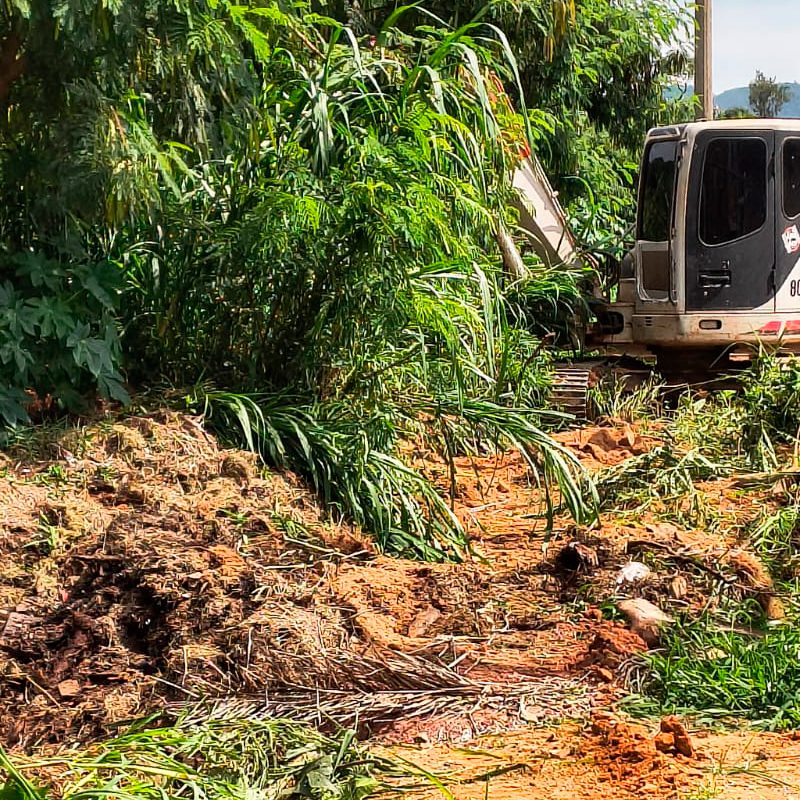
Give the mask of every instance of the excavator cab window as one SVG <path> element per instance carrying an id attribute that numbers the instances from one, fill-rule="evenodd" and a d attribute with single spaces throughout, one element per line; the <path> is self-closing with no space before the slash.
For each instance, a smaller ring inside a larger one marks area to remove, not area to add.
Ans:
<path id="1" fill-rule="evenodd" d="M 783 145 L 783 196 L 784 214 L 790 220 L 800 215 L 800 138 L 788 138 Z"/>
<path id="2" fill-rule="evenodd" d="M 638 239 L 651 242 L 667 242 L 670 238 L 670 229 L 675 180 L 675 172 L 678 148 L 678 143 L 675 139 L 667 141 L 655 141 L 648 146 L 644 159 L 638 228 Z"/>
<path id="3" fill-rule="evenodd" d="M 670 247 L 672 215 L 676 178 L 676 167 L 679 143 L 676 139 L 654 141 L 649 144 L 644 154 L 642 181 L 640 189 L 638 224 L 639 293 L 644 300 L 664 301 L 669 299 L 671 282 L 670 269 Z"/>
<path id="4" fill-rule="evenodd" d="M 700 206 L 699 235 L 702 242 L 709 247 L 730 243 L 758 231 L 765 224 L 767 216 L 767 165 L 768 153 L 766 143 L 760 138 L 720 138 L 709 142 L 703 167 Z"/>

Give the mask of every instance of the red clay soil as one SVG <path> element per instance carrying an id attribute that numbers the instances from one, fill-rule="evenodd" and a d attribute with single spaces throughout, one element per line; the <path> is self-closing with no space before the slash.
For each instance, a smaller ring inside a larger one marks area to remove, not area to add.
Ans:
<path id="1" fill-rule="evenodd" d="M 351 526 L 327 520 L 311 493 L 292 474 L 262 473 L 250 455 L 221 449 L 195 419 L 173 413 L 109 420 L 35 442 L 0 466 L 0 734 L 0 745 L 25 749 L 102 736 L 126 721 L 166 708 L 172 713 L 201 699 L 261 703 L 268 694 L 273 712 L 301 718 L 321 702 L 332 719 L 351 725 L 357 711 L 363 732 L 393 743 L 411 742 L 434 743 L 517 729 L 525 732 L 491 741 L 507 758 L 518 748 L 528 766 L 491 778 L 492 797 L 503 797 L 504 782 L 524 777 L 531 793 L 512 796 L 590 797 L 589 786 L 614 785 L 607 798 L 636 796 L 633 792 L 675 793 L 684 773 L 679 755 L 657 752 L 651 733 L 625 724 L 588 734 L 578 727 L 540 729 L 565 719 L 590 719 L 625 691 L 621 677 L 646 644 L 623 624 L 605 619 L 598 606 L 619 597 L 644 597 L 674 610 L 702 606 L 722 570 L 731 580 L 730 591 L 770 598 L 769 576 L 732 536 L 686 530 L 648 515 L 624 524 L 610 517 L 586 531 L 561 518 L 549 533 L 540 517 L 542 499 L 519 453 L 457 461 L 456 511 L 472 537 L 474 553 L 462 563 L 428 564 L 376 555 L 367 538 Z M 622 462 L 658 442 L 624 425 L 570 432 L 559 437 L 592 469 Z M 646 559 L 654 570 L 642 585 L 621 585 L 618 570 L 633 559 Z M 423 466 L 434 479 L 445 482 L 448 468 L 428 453 Z M 458 797 L 483 796 L 485 781 L 460 785 Z M 586 786 L 584 794 L 564 794 L 574 786 Z"/>
<path id="2" fill-rule="evenodd" d="M 674 747 L 674 734 L 663 734 L 656 728 L 630 723 L 610 714 L 597 714 L 589 726 L 572 723 L 550 728 L 529 728 L 504 734 L 484 737 L 462 748 L 423 744 L 393 748 L 389 751 L 440 777 L 456 800 L 520 800 L 540 797 L 555 800 L 635 800 L 671 800 L 714 797 L 723 800 L 774 800 L 800 797 L 800 741 L 793 735 L 743 733 L 715 734 L 704 731 L 682 731 L 693 747 L 692 756 L 685 756 Z M 433 800 L 442 794 L 425 786 L 411 795 L 417 800 Z"/>

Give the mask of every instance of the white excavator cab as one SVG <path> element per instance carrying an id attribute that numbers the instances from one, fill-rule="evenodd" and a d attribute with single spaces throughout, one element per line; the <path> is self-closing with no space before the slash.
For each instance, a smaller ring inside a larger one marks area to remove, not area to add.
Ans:
<path id="1" fill-rule="evenodd" d="M 728 354 L 731 358 L 757 344 L 800 351 L 800 120 L 757 120 L 700 122 L 651 130 L 646 137 L 639 188 L 636 245 L 622 265 L 615 302 L 601 300 L 594 306 L 597 319 L 590 341 L 633 353 L 638 346 L 669 362 L 698 356 L 702 360 Z"/>

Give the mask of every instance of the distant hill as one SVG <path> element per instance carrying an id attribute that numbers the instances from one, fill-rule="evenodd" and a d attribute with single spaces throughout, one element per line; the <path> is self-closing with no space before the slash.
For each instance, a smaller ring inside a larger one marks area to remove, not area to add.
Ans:
<path id="1" fill-rule="evenodd" d="M 715 96 L 715 105 L 723 110 L 740 107 L 745 108 L 749 107 L 749 87 L 738 87 L 724 92 Z M 780 112 L 780 117 L 785 118 L 795 118 L 800 117 L 800 83 L 791 83 L 785 84 L 790 90 L 790 99 Z"/>

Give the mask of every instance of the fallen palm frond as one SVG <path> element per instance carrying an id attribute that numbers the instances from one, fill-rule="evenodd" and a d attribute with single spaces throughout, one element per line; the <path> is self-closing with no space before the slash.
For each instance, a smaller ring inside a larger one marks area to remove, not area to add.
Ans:
<path id="1" fill-rule="evenodd" d="M 374 647 L 369 654 L 358 654 L 344 648 L 328 647 L 313 648 L 309 653 L 294 653 L 273 645 L 269 654 L 267 670 L 261 671 L 254 665 L 243 665 L 240 669 L 246 676 L 246 686 L 269 685 L 295 686 L 304 679 L 315 679 L 329 688 L 347 687 L 366 693 L 383 691 L 432 692 L 456 688 L 467 689 L 476 686 L 473 682 L 435 660 L 397 651 Z M 208 696 L 224 696 L 227 688 L 220 684 L 208 684 Z"/>
<path id="2" fill-rule="evenodd" d="M 712 461 L 696 450 L 682 452 L 667 444 L 629 459 L 618 465 L 603 470 L 596 478 L 596 484 L 603 508 L 618 508 L 643 509 L 659 502 L 676 514 L 692 518 L 703 516 L 702 497 L 695 484 L 699 481 L 728 477 L 733 469 L 729 466 Z"/>
<path id="3" fill-rule="evenodd" d="M 247 719 L 262 720 L 281 718 L 325 728 L 358 727 L 373 731 L 391 723 L 430 717 L 468 718 L 481 709 L 509 715 L 510 719 L 524 722 L 584 718 L 591 712 L 591 696 L 588 686 L 581 680 L 552 676 L 514 684 L 456 681 L 449 687 L 436 690 L 349 692 L 301 688 L 279 690 L 259 696 L 243 695 L 205 702 L 177 704 L 170 708 L 191 723 L 231 719 Z"/>

